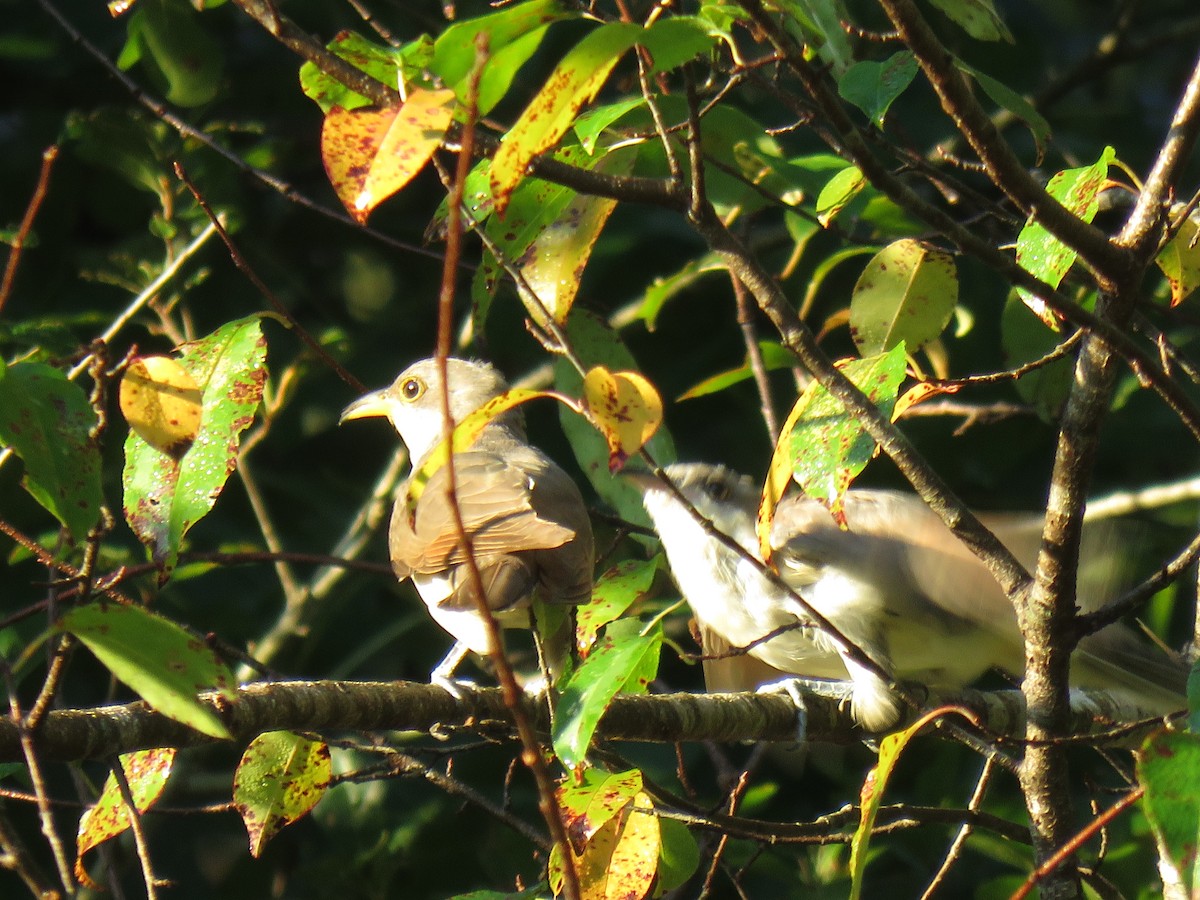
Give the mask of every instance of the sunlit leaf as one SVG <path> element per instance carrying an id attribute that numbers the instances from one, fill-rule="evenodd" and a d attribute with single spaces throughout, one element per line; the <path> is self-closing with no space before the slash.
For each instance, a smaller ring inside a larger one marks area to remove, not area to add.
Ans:
<path id="1" fill-rule="evenodd" d="M 131 432 L 125 444 L 124 501 L 125 518 L 138 538 L 150 548 L 154 560 L 160 567 L 160 579 L 165 581 L 174 567 L 184 534 L 210 511 L 236 464 L 240 435 L 251 423 L 261 400 L 266 374 L 266 345 L 257 316 L 227 323 L 209 336 L 180 346 L 178 361 L 204 392 L 200 431 L 189 449 L 178 458 L 153 447 L 135 432 Z"/>
<path id="2" fill-rule="evenodd" d="M 88 851 L 129 828 L 131 824 L 130 810 L 123 797 L 115 775 L 110 773 L 95 804 L 83 814 L 78 825 L 75 874 L 82 884 L 94 890 L 100 889 L 88 875 L 84 866 L 84 856 Z M 177 748 L 166 747 L 138 751 L 120 756 L 119 761 L 125 776 L 134 807 L 140 815 L 149 809 L 159 798 L 173 769 Z"/>
<path id="3" fill-rule="evenodd" d="M 252 857 L 259 857 L 267 841 L 285 827 L 307 814 L 324 796 L 332 775 L 329 745 L 290 732 L 276 731 L 259 735 L 245 750 L 234 775 L 233 802 L 247 829 Z"/>
<path id="4" fill-rule="evenodd" d="M 151 446 L 173 457 L 182 456 L 192 444 L 199 431 L 202 408 L 202 393 L 194 378 L 177 360 L 163 355 L 137 358 L 127 368 L 120 383 L 119 404 L 123 415 L 132 429 Z"/>
<path id="5" fill-rule="evenodd" d="M 753 377 L 753 369 L 749 361 L 737 368 L 725 371 L 709 377 L 690 388 L 679 396 L 678 400 L 689 400 L 719 392 Z M 780 343 L 773 341 L 759 341 L 758 346 L 764 369 L 770 371 L 795 367 L 797 363 L 795 355 Z"/>
<path id="6" fill-rule="evenodd" d="M 579 12 L 568 8 L 559 0 L 528 0 L 503 7 L 495 12 L 458 22 L 445 29 L 436 39 L 428 67 L 444 84 L 453 89 L 461 100 L 465 99 L 465 84 L 475 64 L 477 49 L 477 38 L 481 33 L 487 36 L 487 60 L 480 77 L 476 104 L 479 115 L 486 115 L 506 94 L 519 69 L 540 45 L 549 23 L 579 16 Z"/>
<path id="7" fill-rule="evenodd" d="M 922 716 L 918 721 L 905 730 L 885 736 L 880 742 L 878 762 L 868 773 L 860 789 L 860 821 L 851 842 L 850 873 L 852 881 L 849 897 L 853 900 L 863 896 L 863 879 L 867 858 L 867 849 L 871 833 L 881 805 L 884 791 L 899 760 L 912 738 L 931 721 L 945 714 L 946 710 L 939 709 Z"/>
<path id="8" fill-rule="evenodd" d="M 958 282 L 953 258 L 947 253 L 913 239 L 901 239 L 884 248 L 868 263 L 855 285 L 851 296 L 850 317 L 851 336 L 862 355 L 873 355 L 889 350 L 902 341 L 911 354 L 939 336 L 949 323 L 958 300 Z"/>
<path id="9" fill-rule="evenodd" d="M 636 771 L 608 775 L 589 769 L 578 784 L 568 784 L 559 790 L 560 805 L 564 810 L 575 868 L 579 877 L 581 900 L 624 900 L 647 897 L 656 877 L 660 848 L 659 820 L 653 813 L 653 806 L 647 794 L 641 790 L 641 775 Z M 557 894 L 562 890 L 562 848 L 555 846 L 550 858 L 550 885 Z"/>
<path id="10" fill-rule="evenodd" d="M 1171 241 L 1165 246 L 1156 259 L 1157 264 L 1167 278 L 1171 291 L 1171 305 L 1175 306 L 1187 299 L 1200 283 L 1200 224 L 1193 215 L 1187 218 Z"/>
<path id="11" fill-rule="evenodd" d="M 535 156 L 555 145 L 570 128 L 578 112 L 595 97 L 621 56 L 638 43 L 647 48 L 654 63 L 651 72 L 680 64 L 712 44 L 716 39 L 700 19 L 664 19 L 645 29 L 629 22 L 610 22 L 589 33 L 563 57 L 537 94 L 506 134 L 491 164 L 491 184 L 497 210 L 503 213 L 513 190 L 526 174 L 526 169 Z"/>
<path id="12" fill-rule="evenodd" d="M 818 196 L 816 206 L 818 221 L 825 228 L 842 211 L 867 184 L 865 179 L 858 167 L 850 166 L 841 170 L 828 181 Z"/>
<path id="13" fill-rule="evenodd" d="M 576 643 L 582 655 L 588 653 L 596 640 L 600 628 L 615 620 L 649 591 L 655 575 L 662 564 L 662 556 L 647 560 L 632 559 L 621 562 L 606 571 L 595 583 L 591 601 L 577 609 Z"/>
<path id="14" fill-rule="evenodd" d="M 661 423 L 663 415 L 661 398 L 653 385 L 643 376 L 635 372 L 612 372 L 601 365 L 589 370 L 584 379 L 584 399 L 586 407 L 609 445 L 609 469 L 617 472 L 632 455 L 638 452 L 651 438 Z"/>
<path id="15" fill-rule="evenodd" d="M 452 91 L 412 88 L 403 104 L 393 107 L 350 110 L 334 107 L 325 118 L 321 135 L 322 158 L 331 184 L 348 212 L 361 223 L 365 223 L 370 213 L 382 202 L 405 186 L 425 165 L 442 141 L 452 119 L 454 96 Z"/>
<path id="16" fill-rule="evenodd" d="M 198 700 L 198 693 L 217 690 L 223 697 L 232 698 L 235 681 L 230 671 L 209 647 L 174 622 L 135 606 L 111 604 L 104 606 L 96 603 L 70 610 L 57 624 L 57 628 L 76 637 L 120 680 L 133 690 L 154 709 L 166 716 L 213 737 L 227 738 L 231 735 L 212 709 Z"/>
<path id="17" fill-rule="evenodd" d="M 560 411 L 560 423 L 580 467 L 599 496 L 626 521 L 648 527 L 650 522 L 643 505 L 640 491 L 629 479 L 614 475 L 609 468 L 609 449 L 607 441 L 589 421 L 563 407 Z M 612 371 L 637 368 L 637 363 L 615 330 L 598 316 L 577 306 L 568 319 L 566 330 L 571 345 L 585 367 L 603 366 Z M 583 391 L 583 378 L 566 359 L 555 362 L 555 387 L 568 396 L 580 396 Z M 664 424 L 658 428 L 646 447 L 661 466 L 677 460 L 669 428 Z"/>
<path id="18" fill-rule="evenodd" d="M 827 506 L 837 521 L 844 522 L 842 503 L 845 491 L 878 450 L 875 442 L 856 419 L 819 382 L 813 381 L 799 397 L 783 427 L 772 457 L 758 515 L 757 532 L 762 557 L 769 560 L 771 553 L 770 532 L 775 510 L 791 480 L 795 480 L 806 494 Z M 893 413 L 899 386 L 905 374 L 906 351 L 902 342 L 887 353 L 842 364 L 838 367 L 878 408 L 890 417 Z"/>
<path id="19" fill-rule="evenodd" d="M 374 43 L 354 32 L 342 31 L 327 45 L 327 49 L 377 81 L 395 90 L 399 89 L 401 80 L 406 85 L 420 82 L 433 57 L 433 42 L 428 36 L 422 36 L 398 49 Z M 303 92 L 327 114 L 335 107 L 352 110 L 371 105 L 372 101 L 367 97 L 354 91 L 320 69 L 315 63 L 305 61 L 300 70 L 300 85 Z"/>
<path id="20" fill-rule="evenodd" d="M 1077 252 L 1052 235 L 1035 217 L 1031 217 L 1018 235 L 1016 254 L 1017 262 L 1027 271 L 1053 287 L 1057 287 L 1070 269 L 1077 256 Z M 1081 220 L 1090 223 L 1098 210 L 1100 193 L 1106 182 L 1108 168 L 1115 158 L 1113 147 L 1106 147 L 1097 162 L 1089 166 L 1061 171 L 1052 177 L 1047 186 L 1047 192 Z M 1019 287 L 1018 292 L 1024 302 L 1048 325 L 1057 328 L 1057 318 L 1038 297 Z"/>
<path id="21" fill-rule="evenodd" d="M 96 424 L 96 416 L 84 391 L 54 367 L 39 362 L 20 362 L 7 366 L 0 359 L 0 446 L 9 447 L 21 458 L 25 469 L 22 485 L 28 493 L 70 531 L 76 540 L 83 540 L 98 520 L 103 499 L 101 484 L 101 461 L 99 449 L 89 438 L 89 433 Z"/>
<path id="22" fill-rule="evenodd" d="M 518 291 L 531 317 L 536 323 L 544 325 L 547 313 L 560 325 L 564 322 L 579 289 L 584 270 L 600 233 L 616 205 L 615 200 L 576 193 L 566 205 L 561 214 L 540 231 L 516 263 L 525 285 L 518 283 Z M 624 175 L 630 171 L 637 155 L 634 147 L 608 154 L 594 169 L 612 175 Z"/>
<path id="23" fill-rule="evenodd" d="M 564 765 L 574 768 L 584 761 L 591 738 L 605 710 L 618 691 L 644 693 L 656 671 L 662 640 L 661 628 L 656 626 L 647 634 L 641 634 L 642 624 L 636 620 L 621 619 L 610 624 L 598 645 L 560 688 L 561 694 L 554 719 L 553 742 L 555 752 Z"/>

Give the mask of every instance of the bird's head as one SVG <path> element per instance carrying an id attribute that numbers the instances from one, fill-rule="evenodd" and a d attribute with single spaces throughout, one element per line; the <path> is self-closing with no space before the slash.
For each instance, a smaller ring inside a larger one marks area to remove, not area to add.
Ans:
<path id="1" fill-rule="evenodd" d="M 388 417 L 404 442 L 414 462 L 420 461 L 442 439 L 444 415 L 440 372 L 436 360 L 429 358 L 414 363 L 404 370 L 390 386 L 359 398 L 343 410 L 339 421 L 376 416 Z M 508 384 L 497 370 L 487 363 L 450 357 L 446 360 L 451 417 L 456 424 L 480 406 L 508 389 Z M 496 423 L 520 430 L 519 412 L 510 412 L 499 418 Z"/>

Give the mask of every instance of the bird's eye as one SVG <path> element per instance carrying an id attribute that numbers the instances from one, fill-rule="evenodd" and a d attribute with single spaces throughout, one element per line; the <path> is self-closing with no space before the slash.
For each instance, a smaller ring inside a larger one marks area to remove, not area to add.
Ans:
<path id="1" fill-rule="evenodd" d="M 415 376 L 411 376 L 403 381 L 400 387 L 400 392 L 403 398 L 408 401 L 414 401 L 423 395 L 426 389 L 426 385 L 423 380 Z"/>
<path id="2" fill-rule="evenodd" d="M 718 503 L 722 503 L 728 500 L 731 495 L 731 489 L 729 485 L 722 481 L 713 481 L 708 483 L 707 488 L 707 492 L 712 499 Z"/>

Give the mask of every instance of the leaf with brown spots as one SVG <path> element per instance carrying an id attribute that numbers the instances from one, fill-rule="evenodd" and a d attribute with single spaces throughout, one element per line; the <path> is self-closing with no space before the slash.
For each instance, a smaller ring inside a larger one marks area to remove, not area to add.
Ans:
<path id="1" fill-rule="evenodd" d="M 571 839 L 570 849 L 579 879 L 582 900 L 634 900 L 648 896 L 654 884 L 658 869 L 661 837 L 658 818 L 654 814 L 652 801 L 642 789 L 641 773 L 635 770 L 610 775 L 591 770 L 584 773 L 581 784 L 567 784 L 558 791 Z M 555 846 L 550 859 L 550 883 L 556 894 L 562 892 L 562 848 Z"/>
<path id="2" fill-rule="evenodd" d="M 607 441 L 610 453 L 609 468 L 614 472 L 622 468 L 630 456 L 638 452 L 653 435 L 662 421 L 663 413 L 661 398 L 652 384 L 637 372 L 611 372 L 603 366 L 597 366 L 588 371 L 584 380 L 584 400 L 592 419 Z"/>
<path id="3" fill-rule="evenodd" d="M 75 875 L 83 885 L 95 891 L 98 887 L 88 875 L 84 866 L 84 857 L 87 852 L 107 840 L 120 834 L 131 826 L 131 816 L 114 775 L 110 773 L 94 806 L 86 811 L 80 819 L 77 837 L 77 857 L 75 865 Z M 149 809 L 159 798 L 173 769 L 173 763 L 177 752 L 175 748 L 165 747 L 145 750 L 123 755 L 119 758 L 136 810 L 140 814 Z"/>
<path id="4" fill-rule="evenodd" d="M 1078 254 L 1047 230 L 1035 217 L 1031 216 L 1017 237 L 1016 260 L 1020 266 L 1052 287 L 1058 286 L 1072 266 Z M 1107 183 L 1107 170 L 1116 158 L 1112 147 L 1106 147 L 1097 161 L 1092 165 L 1058 172 L 1048 182 L 1046 191 L 1069 211 L 1085 222 L 1090 223 L 1098 212 L 1100 193 Z M 1041 300 L 1025 289 L 1016 288 L 1022 300 L 1049 327 L 1058 330 L 1058 317 Z"/>
<path id="5" fill-rule="evenodd" d="M 278 731 L 261 734 L 246 749 L 237 768 L 234 780 L 233 801 L 247 829 L 251 854 L 257 858 L 268 840 L 288 825 L 307 814 L 323 797 L 331 778 L 331 761 L 329 748 L 324 742 L 314 741 L 291 732 Z"/>
<path id="6" fill-rule="evenodd" d="M 365 223 L 371 211 L 407 184 L 423 168 L 442 141 L 451 122 L 455 98 L 452 90 L 411 88 L 405 102 L 399 106 L 350 110 L 334 106 L 325 118 L 321 135 L 322 157 L 329 180 L 349 213 L 360 223 Z"/>
<path id="7" fill-rule="evenodd" d="M 178 363 L 200 389 L 202 407 L 199 430 L 189 448 L 177 457 L 151 444 L 136 432 L 131 432 L 125 444 L 124 503 L 125 518 L 138 538 L 150 548 L 153 560 L 160 566 L 160 581 L 165 582 L 175 564 L 183 537 L 191 527 L 210 511 L 236 465 L 240 435 L 254 419 L 266 377 L 266 345 L 257 315 L 228 323 L 207 337 L 181 345 Z"/>
<path id="8" fill-rule="evenodd" d="M 58 621 L 56 630 L 74 635 L 121 681 L 132 689 L 156 711 L 212 737 L 228 739 L 231 735 L 211 707 L 197 699 L 200 692 L 213 691 L 232 700 L 235 681 L 230 671 L 211 649 L 176 623 L 136 606 L 94 603 L 71 610 Z"/>
<path id="9" fill-rule="evenodd" d="M 860 353 L 866 356 L 882 353 L 903 342 L 911 354 L 936 339 L 948 325 L 958 299 L 958 284 L 954 262 L 949 254 L 913 239 L 901 239 L 882 249 L 866 265 L 852 292 L 849 318 L 851 335 Z"/>
<path id="10" fill-rule="evenodd" d="M 769 560 L 771 553 L 770 533 L 775 510 L 791 480 L 795 480 L 806 494 L 826 505 L 839 523 L 843 523 L 842 498 L 850 484 L 877 452 L 877 446 L 858 421 L 819 382 L 813 381 L 799 397 L 783 427 L 772 457 L 760 505 L 756 529 L 763 558 Z M 877 406 L 889 416 L 894 416 L 897 392 L 906 370 L 905 344 L 901 343 L 887 353 L 838 365 L 844 374 Z"/>
<path id="11" fill-rule="evenodd" d="M 139 358 L 130 363 L 122 378 L 119 393 L 119 403 L 122 413 L 132 429 L 151 446 L 173 457 L 180 457 L 190 448 L 199 431 L 202 407 L 202 393 L 194 378 L 177 360 L 166 356 L 148 356 Z"/>

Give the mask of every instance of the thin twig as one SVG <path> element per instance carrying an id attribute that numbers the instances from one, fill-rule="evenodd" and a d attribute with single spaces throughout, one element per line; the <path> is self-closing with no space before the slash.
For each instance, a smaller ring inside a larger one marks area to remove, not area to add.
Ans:
<path id="1" fill-rule="evenodd" d="M 113 775 L 124 803 L 132 832 L 147 894 L 147 900 L 156 900 L 159 881 L 154 874 L 149 852 L 148 842 L 144 830 L 142 816 L 136 805 L 123 765 L 119 759 L 113 759 L 110 764 L 110 769 Z"/>
<path id="2" fill-rule="evenodd" d="M 12 291 L 18 266 L 35 219 L 44 199 L 48 187 L 50 174 L 59 152 L 58 145 L 51 145 L 42 153 L 42 162 L 35 188 L 14 238 L 12 239 L 10 253 L 0 283 L 0 310 L 1 312 Z"/>

